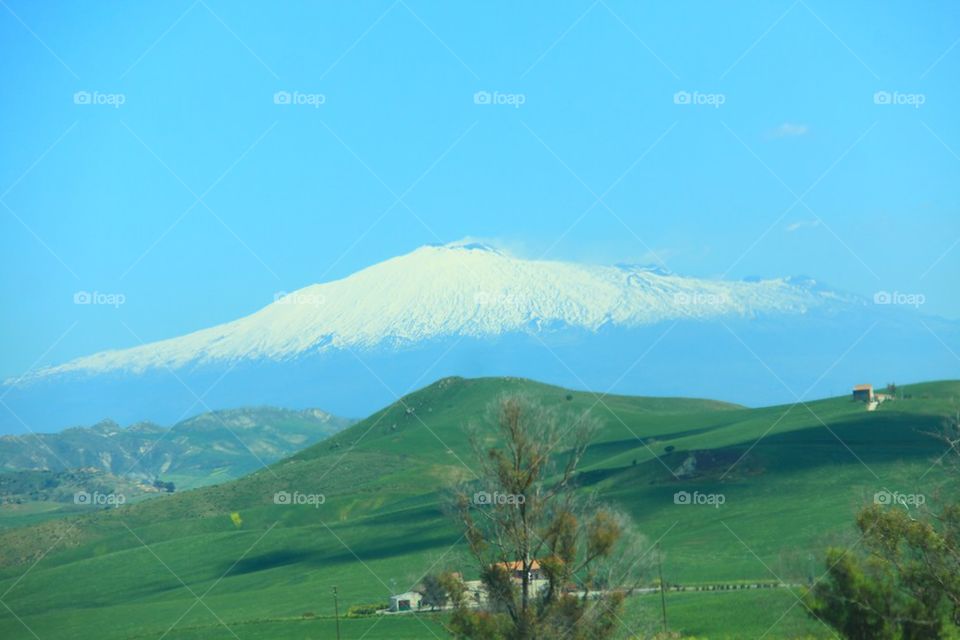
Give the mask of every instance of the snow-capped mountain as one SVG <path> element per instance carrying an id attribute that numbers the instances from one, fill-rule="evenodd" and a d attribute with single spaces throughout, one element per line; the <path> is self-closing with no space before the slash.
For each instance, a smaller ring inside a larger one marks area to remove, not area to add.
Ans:
<path id="1" fill-rule="evenodd" d="M 943 344 L 960 345 L 958 324 L 835 291 L 807 277 L 741 281 L 696 279 L 638 265 L 603 266 L 518 258 L 479 243 L 427 246 L 369 267 L 340 280 L 321 283 L 278 296 L 274 302 L 247 317 L 182 336 L 132 348 L 106 351 L 36 371 L 3 388 L 9 416 L 0 414 L 0 432 L 59 428 L 109 417 L 127 422 L 147 420 L 172 423 L 192 414 L 254 403 L 291 407 L 324 406 L 341 415 L 363 416 L 411 389 L 445 375 L 511 375 L 606 392 L 698 396 L 756 404 L 794 400 L 802 393 L 842 393 L 853 383 L 956 377 L 955 361 Z"/>
<path id="2" fill-rule="evenodd" d="M 309 286 L 280 296 L 276 301 L 248 317 L 179 337 L 129 349 L 103 352 L 39 371 L 40 376 L 79 371 L 99 373 L 118 370 L 140 373 L 152 368 L 202 365 L 246 359 L 286 360 L 306 354 L 341 349 L 399 348 L 452 335 L 477 338 L 566 327 L 595 332 L 606 326 L 631 328 L 673 320 L 756 316 L 762 314 L 803 314 L 815 308 L 851 302 L 830 291 L 816 291 L 810 282 L 794 283 L 787 279 L 747 282 L 706 280 L 670 275 L 644 267 L 624 266 L 612 267 L 514 258 L 484 244 L 454 244 L 422 247 L 413 252 L 366 268 L 341 280 Z"/>

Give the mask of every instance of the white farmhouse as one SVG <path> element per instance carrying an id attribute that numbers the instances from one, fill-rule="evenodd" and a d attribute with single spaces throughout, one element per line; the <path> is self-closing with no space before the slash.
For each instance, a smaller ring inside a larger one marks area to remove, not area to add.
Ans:
<path id="1" fill-rule="evenodd" d="M 422 595 L 416 591 L 412 591 L 390 596 L 390 602 L 389 611 L 394 613 L 408 611 L 417 610 L 421 607 Z"/>

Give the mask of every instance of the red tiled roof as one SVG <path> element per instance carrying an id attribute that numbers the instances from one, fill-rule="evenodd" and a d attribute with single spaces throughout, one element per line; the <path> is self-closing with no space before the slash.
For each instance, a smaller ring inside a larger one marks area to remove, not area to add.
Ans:
<path id="1" fill-rule="evenodd" d="M 520 561 L 516 561 L 511 563 L 507 562 L 496 563 L 495 567 L 496 566 L 505 568 L 511 570 L 515 571 L 519 571 L 523 569 L 523 563 Z M 533 560 L 530 565 L 530 570 L 534 571 L 539 570 L 540 566 L 538 560 Z"/>

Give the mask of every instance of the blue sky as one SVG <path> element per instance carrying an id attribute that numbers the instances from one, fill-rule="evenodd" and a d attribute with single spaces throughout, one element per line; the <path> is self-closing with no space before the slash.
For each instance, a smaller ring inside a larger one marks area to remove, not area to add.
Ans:
<path id="1" fill-rule="evenodd" d="M 420 1 L 256 3 L 192 0 L 151 3 L 2 1 L 0 10 L 3 152 L 0 157 L 1 375 L 97 351 L 170 337 L 242 316 L 272 301 L 275 293 L 335 278 L 424 244 L 474 237 L 493 240 L 521 255 L 606 263 L 661 261 L 677 273 L 713 277 L 807 275 L 866 297 L 881 289 L 924 294 L 924 312 L 959 318 L 960 246 L 959 5 L 955 3 L 709 2 L 424 2 Z M 122 306 L 73 304 L 78 290 L 123 295 Z"/>

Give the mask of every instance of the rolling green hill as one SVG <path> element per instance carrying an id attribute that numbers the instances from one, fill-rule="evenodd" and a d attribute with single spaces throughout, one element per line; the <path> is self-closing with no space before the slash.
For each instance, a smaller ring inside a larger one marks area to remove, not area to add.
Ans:
<path id="1" fill-rule="evenodd" d="M 330 587 L 338 585 L 342 611 L 352 604 L 385 602 L 390 594 L 410 589 L 432 567 L 470 568 L 463 561 L 460 533 L 441 509 L 448 483 L 471 478 L 473 461 L 463 425 L 474 422 L 482 429 L 490 402 L 503 393 L 523 392 L 572 416 L 589 409 L 603 425 L 586 457 L 579 480 L 583 491 L 595 491 L 631 513 L 644 533 L 665 550 L 664 578 L 682 584 L 743 581 L 802 581 L 822 574 L 822 552 L 827 543 L 853 543 L 852 514 L 878 492 L 922 493 L 934 502 L 944 479 L 934 462 L 944 449 L 924 432 L 935 430 L 960 399 L 960 381 L 905 386 L 904 399 L 883 403 L 874 413 L 845 397 L 756 410 L 707 400 L 594 396 L 519 379 L 472 379 L 447 378 L 414 393 L 322 442 L 241 479 L 136 504 L 0 532 L 0 611 L 0 638 L 87 638 L 331 638 L 333 605 Z M 671 627 L 710 637 L 738 637 L 744 625 L 769 638 L 828 635 L 824 627 L 808 619 L 788 588 L 756 592 L 670 594 Z M 443 637 L 442 617 L 389 616 L 345 622 L 343 638 Z M 638 595 L 629 607 L 655 619 L 658 602 Z M 723 505 L 695 504 L 704 495 L 722 495 Z M 676 503 L 678 491 L 694 496 L 690 503 Z M 624 620 L 628 628 L 644 616 Z"/>

